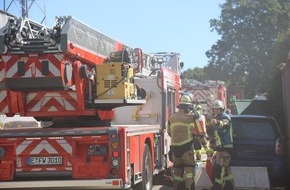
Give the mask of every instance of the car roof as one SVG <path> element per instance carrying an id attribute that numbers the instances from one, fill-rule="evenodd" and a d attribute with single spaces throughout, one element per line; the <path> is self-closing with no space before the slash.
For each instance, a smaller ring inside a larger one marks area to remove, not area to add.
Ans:
<path id="1" fill-rule="evenodd" d="M 268 116 L 256 115 L 230 115 L 231 118 L 261 118 L 262 119 L 263 118 L 268 119 L 272 119 L 273 117 L 272 116 Z"/>

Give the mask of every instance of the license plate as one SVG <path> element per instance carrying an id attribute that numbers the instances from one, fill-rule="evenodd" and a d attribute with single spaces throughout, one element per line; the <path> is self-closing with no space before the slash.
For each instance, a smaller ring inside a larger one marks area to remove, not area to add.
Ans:
<path id="1" fill-rule="evenodd" d="M 28 165 L 61 165 L 62 163 L 62 157 L 60 156 L 52 156 L 48 157 L 29 157 L 27 161 Z"/>

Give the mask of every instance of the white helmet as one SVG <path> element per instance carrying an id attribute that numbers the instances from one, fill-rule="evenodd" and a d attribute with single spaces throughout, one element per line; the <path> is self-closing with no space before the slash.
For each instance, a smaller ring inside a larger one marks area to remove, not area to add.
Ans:
<path id="1" fill-rule="evenodd" d="M 215 100 L 212 105 L 212 108 L 219 108 L 224 110 L 225 108 L 224 103 L 220 100 Z"/>

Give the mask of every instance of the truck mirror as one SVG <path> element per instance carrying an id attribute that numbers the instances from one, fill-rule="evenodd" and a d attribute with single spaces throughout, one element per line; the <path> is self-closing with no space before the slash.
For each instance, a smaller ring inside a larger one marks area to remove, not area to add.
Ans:
<path id="1" fill-rule="evenodd" d="M 184 66 L 184 62 L 180 62 L 180 66 L 182 70 Z"/>
<path id="2" fill-rule="evenodd" d="M 137 97 L 140 97 L 141 99 L 145 99 L 147 94 L 146 95 L 146 91 L 142 88 L 139 88 L 136 84 L 137 88 Z"/>

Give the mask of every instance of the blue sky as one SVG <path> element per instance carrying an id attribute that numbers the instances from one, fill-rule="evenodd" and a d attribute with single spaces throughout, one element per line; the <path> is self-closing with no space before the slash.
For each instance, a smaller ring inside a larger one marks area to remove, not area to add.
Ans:
<path id="1" fill-rule="evenodd" d="M 185 65 L 183 71 L 189 68 L 200 67 L 207 65 L 207 59 L 205 52 L 220 38 L 215 31 L 211 32 L 210 27 L 209 20 L 215 18 L 219 18 L 221 9 L 219 5 L 225 2 L 225 0 L 167 0 L 144 0 L 142 1 L 132 0 L 42 0 L 38 0 L 31 7 L 29 13 L 29 17 L 33 20 L 40 22 L 44 16 L 41 10 L 46 10 L 46 25 L 51 27 L 56 16 L 71 16 L 108 36 L 133 48 L 137 47 L 142 49 L 144 53 L 165 52 L 179 52 Z M 19 3 L 12 3 L 8 11 L 13 14 L 21 15 Z M 0 8 L 2 11 L 4 6 L 1 2 Z M 10 1 L 6 0 L 6 9 Z"/>

